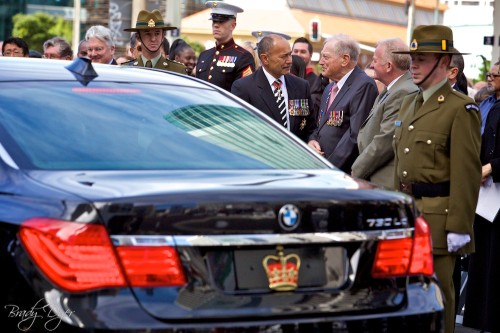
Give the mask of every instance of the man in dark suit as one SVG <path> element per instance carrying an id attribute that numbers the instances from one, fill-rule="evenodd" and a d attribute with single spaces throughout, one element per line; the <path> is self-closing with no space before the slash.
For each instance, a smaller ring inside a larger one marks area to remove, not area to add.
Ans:
<path id="1" fill-rule="evenodd" d="M 258 44 L 258 55 L 263 66 L 250 76 L 237 80 L 233 83 L 231 92 L 254 106 L 299 137 L 306 142 L 315 127 L 313 115 L 310 108 L 312 104 L 310 90 L 307 81 L 290 74 L 290 69 L 292 61 L 290 46 L 286 39 L 276 34 L 272 34 L 263 38 Z M 275 84 L 275 80 L 281 80 L 281 85 L 278 90 Z"/>
<path id="2" fill-rule="evenodd" d="M 124 29 L 124 31 L 135 32 L 138 40 L 141 44 L 141 53 L 136 59 L 125 64 L 134 66 L 155 68 L 179 73 L 186 74 L 185 66 L 182 64 L 164 57 L 161 52 L 163 49 L 163 45 L 166 41 L 165 36 L 167 30 L 174 30 L 178 28 L 166 25 L 159 10 L 156 9 L 151 12 L 144 10 L 139 12 L 135 28 Z"/>
<path id="3" fill-rule="evenodd" d="M 381 40 L 376 47 L 370 67 L 374 72 L 374 79 L 378 80 L 383 83 L 386 87 L 378 96 L 368 117 L 361 126 L 358 135 L 358 143 L 359 155 L 352 166 L 352 175 L 372 182 L 390 189 L 394 189 L 394 152 L 392 144 L 395 127 L 394 123 L 397 117 L 403 98 L 409 94 L 417 91 L 418 87 L 413 82 L 409 72 L 410 56 L 406 54 L 394 54 L 393 51 L 408 51 L 408 46 L 399 38 Z"/>
<path id="4" fill-rule="evenodd" d="M 216 46 L 204 51 L 199 55 L 196 67 L 196 77 L 209 82 L 229 91 L 234 81 L 238 79 L 252 74 L 255 70 L 256 65 L 254 57 L 243 47 L 235 43 L 233 36 L 233 31 L 236 27 L 236 19 L 237 13 L 243 12 L 242 8 L 220 1 L 207 1 L 205 6 L 211 8 L 212 32 L 216 42 Z"/>
<path id="5" fill-rule="evenodd" d="M 112 33 L 110 29 L 104 26 L 100 25 L 91 26 L 86 32 L 85 37 L 88 44 L 87 49 L 87 55 L 93 63 L 98 63 L 116 65 L 118 64 L 114 58 L 115 50 L 115 45 Z"/>
<path id="6" fill-rule="evenodd" d="M 309 146 L 328 159 L 331 163 L 345 172 L 350 174 L 352 164 L 358 155 L 357 138 L 359 129 L 367 117 L 378 94 L 378 90 L 374 80 L 357 66 L 360 49 L 359 44 L 351 37 L 343 34 L 339 34 L 331 37 L 325 42 L 319 63 L 322 67 L 322 74 L 333 82 L 326 87 L 322 97 L 318 119 L 318 127 L 310 137 Z"/>

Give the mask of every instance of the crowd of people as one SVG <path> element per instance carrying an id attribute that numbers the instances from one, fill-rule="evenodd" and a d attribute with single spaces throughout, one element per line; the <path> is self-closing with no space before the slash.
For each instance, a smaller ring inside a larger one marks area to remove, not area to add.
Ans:
<path id="1" fill-rule="evenodd" d="M 495 61 L 487 75 L 487 82 L 478 83 L 476 89 L 471 89 L 464 74 L 464 55 L 453 47 L 453 35 L 450 28 L 440 25 L 419 26 L 414 29 L 409 46 L 398 38 L 383 39 L 377 43 L 372 60 L 366 71 L 359 67 L 360 45 L 354 38 L 345 34 L 333 35 L 324 42 L 319 62 L 321 69 L 318 74 L 312 63 L 313 45 L 304 37 L 297 38 L 291 45 L 289 36 L 278 32 L 254 31 L 257 42 L 248 41 L 240 45 L 234 41 L 233 34 L 241 8 L 220 1 L 207 1 L 215 46 L 204 51 L 197 57 L 193 48 L 184 40 L 178 39 L 169 44 L 164 32 L 177 28 L 165 25 L 159 10 L 139 12 L 136 26 L 124 30 L 131 32 L 130 45 L 125 55 L 115 58 L 115 46 L 110 29 L 103 26 L 92 26 L 78 46 L 78 57 L 89 57 L 92 62 L 157 68 L 195 76 L 229 91 L 252 105 L 302 140 L 338 168 L 355 177 L 368 180 L 383 187 L 412 195 L 431 229 L 435 271 L 444 294 L 445 310 L 445 333 L 454 332 L 460 283 L 461 257 L 469 255 L 469 279 L 463 325 L 493 332 L 500 331 L 500 322 L 494 319 L 500 308 L 500 269 L 496 264 L 500 242 L 500 214 L 492 223 L 475 213 L 480 186 L 500 182 L 500 144 L 499 140 L 500 108 L 500 63 Z M 73 52 L 68 42 L 58 36 L 43 42 L 43 55 L 32 55 L 23 38 L 11 37 L 2 44 L 2 56 L 39 56 L 50 59 L 71 59 Z"/>

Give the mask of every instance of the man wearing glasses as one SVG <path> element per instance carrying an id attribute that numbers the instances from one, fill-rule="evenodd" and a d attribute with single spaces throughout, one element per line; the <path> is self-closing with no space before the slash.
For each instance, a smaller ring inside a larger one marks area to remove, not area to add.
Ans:
<path id="1" fill-rule="evenodd" d="M 490 72 L 486 74 L 487 80 L 487 88 L 491 95 L 482 102 L 480 103 L 481 123 L 481 135 L 484 131 L 484 128 L 487 116 L 494 103 L 495 103 L 500 96 L 500 62 L 496 61 L 490 68 Z"/>
<path id="2" fill-rule="evenodd" d="M 10 37 L 4 41 L 2 47 L 2 56 L 17 57 L 29 57 L 29 49 L 27 44 L 22 38 L 16 37 Z"/>

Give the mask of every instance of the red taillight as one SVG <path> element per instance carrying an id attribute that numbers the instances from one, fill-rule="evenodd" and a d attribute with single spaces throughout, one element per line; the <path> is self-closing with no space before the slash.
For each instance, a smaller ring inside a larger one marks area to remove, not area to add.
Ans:
<path id="1" fill-rule="evenodd" d="M 125 269 L 128 278 L 132 286 L 137 287 L 170 286 L 180 286 L 186 284 L 186 281 L 182 269 L 178 255 L 174 248 L 164 246 L 158 247 L 130 246 L 121 246 L 117 248 L 122 263 Z"/>
<path id="2" fill-rule="evenodd" d="M 185 280 L 175 249 L 168 247 L 147 247 L 143 246 L 135 248 L 129 247 L 118 248 L 123 267 L 129 276 L 125 277 L 105 227 L 101 225 L 76 223 L 45 218 L 34 218 L 23 223 L 20 228 L 19 235 L 21 242 L 35 263 L 40 269 L 53 283 L 66 290 L 73 292 L 80 292 L 109 287 L 127 287 L 128 283 L 133 287 L 169 286 L 176 285 Z M 173 271 L 172 266 L 178 269 Z M 129 255 L 134 252 L 134 256 Z"/>
<path id="3" fill-rule="evenodd" d="M 434 272 L 430 231 L 426 221 L 421 217 L 417 217 L 415 221 L 414 238 L 407 238 L 387 240 L 381 240 L 378 244 L 375 260 L 372 270 L 372 276 L 375 278 L 383 278 L 399 276 L 414 275 L 421 275 L 432 276 Z"/>

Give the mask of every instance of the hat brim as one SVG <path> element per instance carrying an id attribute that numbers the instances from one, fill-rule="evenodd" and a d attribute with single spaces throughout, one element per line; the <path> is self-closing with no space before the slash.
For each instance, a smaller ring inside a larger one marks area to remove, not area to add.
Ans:
<path id="1" fill-rule="evenodd" d="M 430 53 L 441 54 L 460 55 L 469 55 L 470 53 L 453 52 L 437 51 L 396 51 L 391 53 L 396 54 L 407 54 L 426 53 Z"/>
<path id="2" fill-rule="evenodd" d="M 146 27 L 142 28 L 129 28 L 123 29 L 124 31 L 129 32 L 138 32 L 142 30 L 151 30 L 158 29 L 166 31 L 172 30 L 176 30 L 179 28 L 175 27 Z"/>

